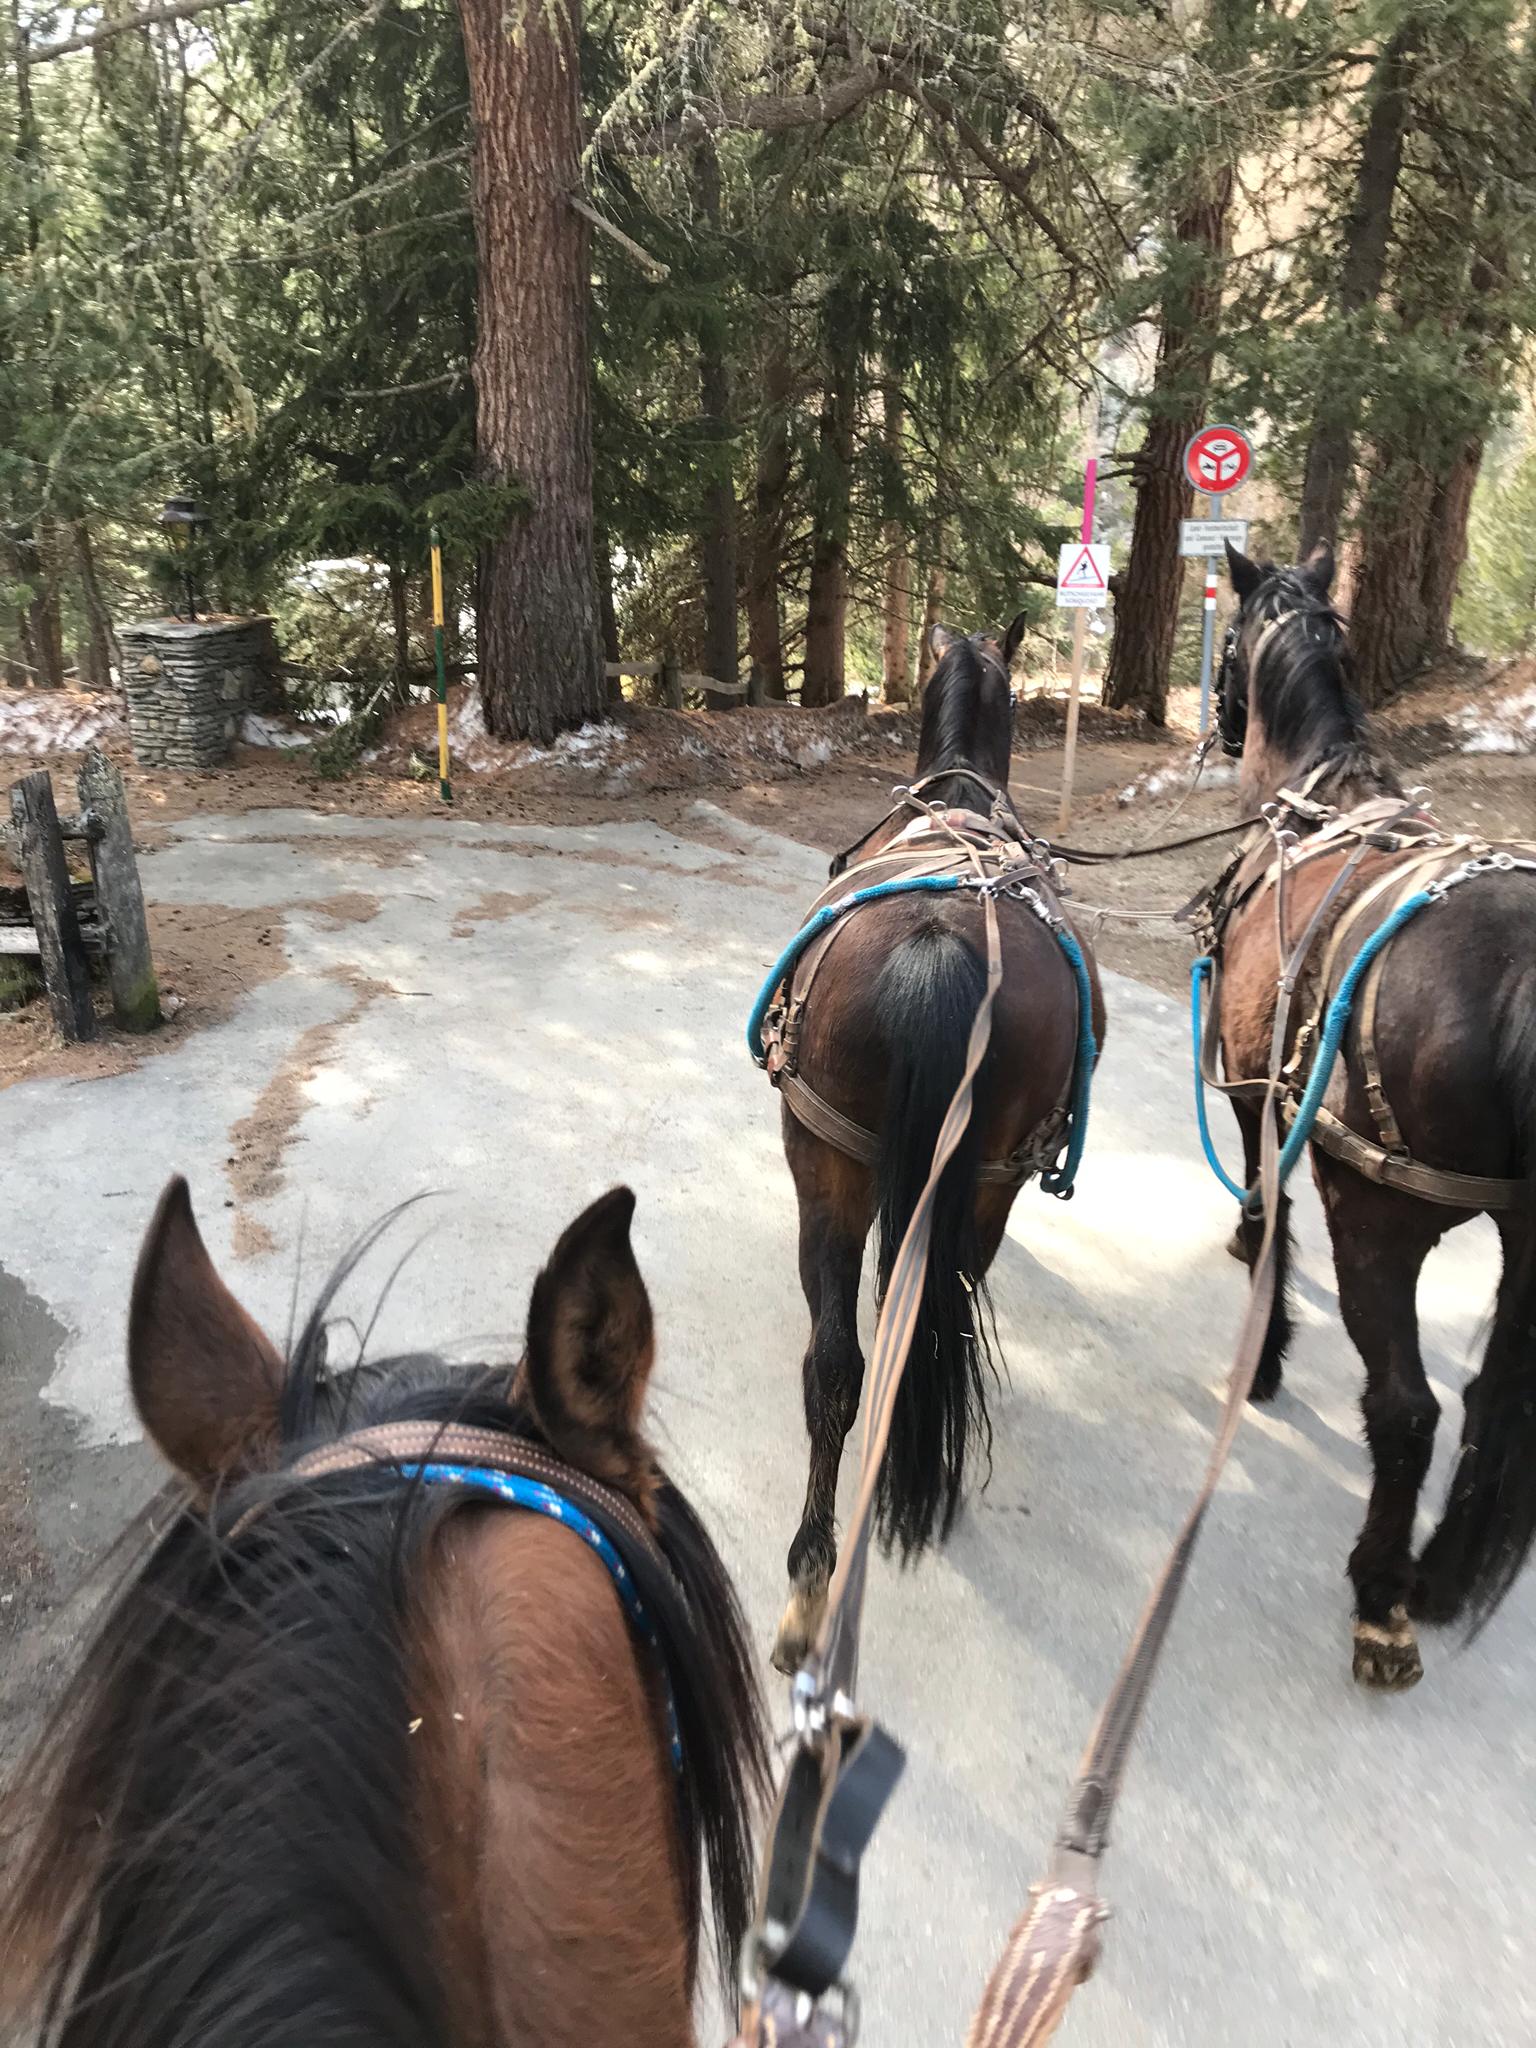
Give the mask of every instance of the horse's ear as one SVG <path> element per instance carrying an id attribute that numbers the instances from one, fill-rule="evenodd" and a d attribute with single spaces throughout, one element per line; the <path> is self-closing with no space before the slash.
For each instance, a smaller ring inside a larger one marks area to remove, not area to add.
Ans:
<path id="1" fill-rule="evenodd" d="M 128 1341 L 129 1374 L 134 1401 L 148 1435 L 171 1464 L 206 1493 L 223 1478 L 250 1467 L 277 1438 L 285 1365 L 278 1350 L 221 1281 L 198 1231 L 185 1178 L 176 1175 L 165 1187 L 141 1249 L 131 1296 Z"/>
<path id="2" fill-rule="evenodd" d="M 929 649 L 936 662 L 957 642 L 959 636 L 942 623 L 935 623 L 929 633 Z"/>
<path id="3" fill-rule="evenodd" d="M 1228 540 L 1225 545 L 1229 573 L 1234 590 L 1240 603 L 1244 603 L 1258 590 L 1264 579 L 1264 573 L 1261 568 Z"/>
<path id="4" fill-rule="evenodd" d="M 1028 614 L 1021 610 L 1015 617 L 1007 630 L 1003 643 L 1003 657 L 1005 667 L 1011 669 L 1014 657 L 1023 639 L 1028 623 Z"/>
<path id="5" fill-rule="evenodd" d="M 643 1489 L 650 1462 L 639 1435 L 639 1421 L 654 1355 L 653 1319 L 649 1299 L 629 1238 L 636 1197 L 622 1185 L 602 1196 L 567 1228 L 535 1283 L 529 1308 L 526 1355 L 521 1384 L 551 1445 L 560 1456 L 591 1475 L 631 1490 Z"/>
<path id="6" fill-rule="evenodd" d="M 1333 549 L 1326 541 L 1321 541 L 1313 549 L 1302 566 L 1304 573 L 1322 595 L 1326 596 L 1330 591 L 1334 577 L 1336 564 Z"/>

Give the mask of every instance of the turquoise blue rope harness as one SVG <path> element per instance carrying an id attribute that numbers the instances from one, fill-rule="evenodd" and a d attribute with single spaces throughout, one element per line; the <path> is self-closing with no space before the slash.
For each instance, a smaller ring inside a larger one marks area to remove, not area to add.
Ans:
<path id="1" fill-rule="evenodd" d="M 1282 1186 L 1304 1150 L 1327 1088 L 1360 982 L 1375 957 L 1408 921 L 1443 895 L 1444 885 L 1419 890 L 1409 897 L 1367 938 L 1351 963 L 1329 1005 L 1310 1076 L 1279 1155 L 1279 1181 Z M 1208 1125 L 1202 1059 L 1202 989 L 1214 970 L 1214 957 L 1206 953 L 1193 963 L 1191 974 L 1191 1011 L 1197 1124 L 1205 1156 L 1221 1184 L 1240 1201 L 1247 1201 L 1251 1191 L 1237 1184 L 1223 1168 L 1215 1152 Z"/>
<path id="2" fill-rule="evenodd" d="M 977 886 L 970 876 L 944 875 L 900 877 L 863 887 L 822 908 L 800 929 L 781 953 L 760 990 L 749 1015 L 746 1031 L 749 1054 L 760 1068 L 766 1064 L 761 1041 L 764 1022 L 778 992 L 802 952 L 831 923 L 864 904 L 886 896 L 907 893 L 944 893 Z M 1070 1197 L 1085 1146 L 1093 1070 L 1097 1053 L 1092 1017 L 1092 991 L 1085 958 L 1076 937 L 1057 922 L 1049 925 L 1073 972 L 1078 997 L 1078 1029 L 1069 1118 L 1068 1143 L 1060 1166 L 1041 1175 L 1042 1190 L 1064 1200 Z"/>
<path id="3" fill-rule="evenodd" d="M 402 1474 L 428 1484 L 451 1484 L 489 1493 L 506 1504 L 556 1520 L 572 1530 L 592 1548 L 610 1574 L 629 1621 L 654 1654 L 662 1682 L 671 1758 L 675 1771 L 682 1774 L 683 1754 L 674 1697 L 659 1639 L 629 1571 L 610 1539 L 583 1510 L 544 1483 L 522 1475 L 455 1463 L 402 1464 Z"/>

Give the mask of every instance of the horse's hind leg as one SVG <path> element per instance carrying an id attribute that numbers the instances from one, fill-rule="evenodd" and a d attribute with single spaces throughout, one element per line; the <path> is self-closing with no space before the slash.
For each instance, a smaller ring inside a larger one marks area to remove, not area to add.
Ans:
<path id="1" fill-rule="evenodd" d="M 1274 1302 L 1250 1397 L 1256 1404 L 1271 1401 L 1281 1387 L 1284 1362 L 1293 1333 L 1289 1302 L 1289 1271 L 1293 1249 L 1290 1221 L 1291 1197 L 1280 1194 L 1274 1257 L 1276 1262 Z M 1246 1183 L 1252 1187 L 1260 1171 L 1261 1113 L 1251 1105 L 1234 1100 L 1233 1106 L 1243 1139 Z M 1243 1207 L 1229 1250 L 1251 1269 L 1263 1238 L 1263 1217 L 1252 1215 Z"/>
<path id="2" fill-rule="evenodd" d="M 1427 1381 L 1420 1353 L 1415 1291 L 1425 1258 L 1453 1219 L 1450 1213 L 1372 1183 L 1327 1159 L 1318 1159 L 1318 1175 L 1334 1253 L 1340 1310 L 1348 1333 L 1365 1363 L 1367 1381 L 1361 1409 L 1374 1473 L 1366 1519 L 1348 1563 L 1355 1595 L 1353 1674 L 1360 1683 L 1382 1689 L 1406 1689 L 1422 1677 L 1422 1663 L 1407 1608 L 1414 1579 L 1412 1534 L 1419 1495 L 1431 1458 L 1439 1405 Z"/>
<path id="3" fill-rule="evenodd" d="M 811 1315 L 811 1333 L 802 1368 L 806 1424 L 810 1442 L 808 1479 L 802 1518 L 788 1555 L 790 1594 L 772 1652 L 775 1667 L 789 1674 L 799 1667 L 820 1626 L 836 1556 L 835 1523 L 836 1492 L 843 1445 L 859 1408 L 864 1367 L 857 1331 L 858 1296 L 865 1243 L 872 1219 L 873 1179 L 870 1170 L 836 1152 L 786 1119 L 786 1150 L 800 1201 L 800 1275 Z"/>

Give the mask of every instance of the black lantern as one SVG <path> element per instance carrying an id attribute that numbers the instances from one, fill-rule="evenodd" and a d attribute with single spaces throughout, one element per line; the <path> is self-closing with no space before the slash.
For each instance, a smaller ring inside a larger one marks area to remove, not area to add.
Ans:
<path id="1" fill-rule="evenodd" d="M 201 509 L 196 500 L 189 497 L 174 497 L 167 500 L 159 520 L 181 569 L 185 592 L 188 622 L 196 622 L 193 552 L 193 542 L 197 531 L 210 523 L 209 516 Z"/>

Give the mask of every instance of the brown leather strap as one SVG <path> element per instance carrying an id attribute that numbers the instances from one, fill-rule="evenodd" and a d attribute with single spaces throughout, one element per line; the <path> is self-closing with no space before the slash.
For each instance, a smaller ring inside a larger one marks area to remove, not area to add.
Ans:
<path id="1" fill-rule="evenodd" d="M 924 1290 L 938 1185 L 969 1125 L 974 1103 L 974 1083 L 990 1042 L 993 1009 L 1002 977 L 1002 956 L 997 904 L 991 894 L 982 897 L 987 954 L 985 986 L 970 1031 L 965 1065 L 937 1139 L 928 1176 L 892 1265 L 869 1362 L 858 1494 L 838 1560 L 811 1665 L 822 1698 L 854 1697 L 868 1550 L 873 1531 L 875 1498 L 898 1391 L 910 1351 Z"/>
<path id="2" fill-rule="evenodd" d="M 878 1159 L 880 1142 L 877 1134 L 842 1114 L 787 1067 L 776 1077 L 779 1090 L 796 1119 L 816 1136 L 860 1163 L 873 1168 Z M 1020 1186 L 1033 1174 L 1050 1165 L 1058 1153 L 1066 1121 L 1065 1107 L 1057 1106 L 1038 1124 L 1012 1156 L 980 1162 L 977 1179 L 987 1185 Z"/>
<path id="3" fill-rule="evenodd" d="M 612 1520 L 634 1544 L 665 1564 L 656 1540 L 630 1502 L 589 1475 L 564 1463 L 539 1443 L 495 1430 L 451 1423 L 401 1422 L 365 1427 L 311 1451 L 288 1468 L 288 1476 L 301 1479 L 365 1471 L 382 1465 L 459 1464 L 531 1478 Z M 241 1518 L 230 1533 L 233 1540 L 265 1510 L 257 1506 Z"/>
<path id="4" fill-rule="evenodd" d="M 1432 1167 L 1402 1156 L 1392 1156 L 1345 1124 L 1325 1107 L 1320 1107 L 1313 1130 L 1312 1142 L 1369 1180 L 1433 1202 L 1477 1212 L 1514 1208 L 1527 1198 L 1527 1184 L 1522 1181 L 1470 1175 Z"/>
<path id="5" fill-rule="evenodd" d="M 1074 1990 L 1090 1976 L 1098 1955 L 1098 1930 L 1107 1914 L 1095 1897 L 1066 1884 L 1045 1883 L 1031 1888 L 1029 1907 L 1012 1932 L 1003 1955 L 990 1977 L 967 2037 L 967 2048 L 1037 2048 L 1054 2034 Z"/>

